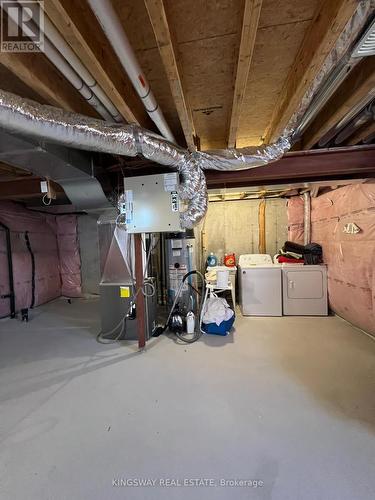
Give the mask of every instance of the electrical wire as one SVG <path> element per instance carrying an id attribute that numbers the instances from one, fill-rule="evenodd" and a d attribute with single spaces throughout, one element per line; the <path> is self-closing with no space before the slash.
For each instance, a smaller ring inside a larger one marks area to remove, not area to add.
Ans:
<path id="1" fill-rule="evenodd" d="M 45 201 L 48 196 L 48 192 L 47 194 L 46 192 L 42 198 L 42 201 L 45 206 L 50 206 L 51 204 L 52 198 L 48 198 L 49 202 L 47 202 Z"/>

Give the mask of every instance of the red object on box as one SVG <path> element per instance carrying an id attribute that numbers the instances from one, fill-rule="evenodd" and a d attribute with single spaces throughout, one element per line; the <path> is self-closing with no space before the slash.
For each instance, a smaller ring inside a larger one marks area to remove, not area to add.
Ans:
<path id="1" fill-rule="evenodd" d="M 224 257 L 224 265 L 228 267 L 233 267 L 236 265 L 235 254 L 233 253 L 229 253 L 231 254 L 226 254 Z"/>
<path id="2" fill-rule="evenodd" d="M 304 259 L 298 259 L 290 258 L 282 256 L 278 256 L 277 259 L 279 263 L 294 263 L 299 264 L 304 263 Z"/>

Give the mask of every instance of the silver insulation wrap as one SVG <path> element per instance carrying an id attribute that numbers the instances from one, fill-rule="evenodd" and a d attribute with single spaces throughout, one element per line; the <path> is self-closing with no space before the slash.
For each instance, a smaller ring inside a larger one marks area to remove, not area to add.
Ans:
<path id="1" fill-rule="evenodd" d="M 190 152 L 168 141 L 156 134 L 134 125 L 109 124 L 101 120 L 90 118 L 49 106 L 39 104 L 4 91 L 0 90 L 0 126 L 11 132 L 24 134 L 41 140 L 79 149 L 134 157 L 140 155 L 156 163 L 175 168 L 181 173 L 182 181 L 180 188 L 180 197 L 187 202 L 187 210 L 181 214 L 181 225 L 185 228 L 191 228 L 203 218 L 207 210 L 208 200 L 204 169 L 230 170 L 256 167 L 279 159 L 290 146 L 288 138 L 282 138 L 273 145 L 250 148 L 223 150 L 210 153 L 198 152 Z"/>
<path id="2" fill-rule="evenodd" d="M 25 134 L 43 141 L 52 142 L 79 149 L 134 157 L 140 155 L 156 163 L 177 169 L 181 174 L 180 197 L 187 202 L 187 210 L 181 214 L 182 227 L 191 228 L 203 218 L 207 209 L 207 192 L 204 169 L 225 170 L 247 169 L 267 164 L 280 158 L 291 148 L 290 140 L 297 126 L 328 74 L 347 53 L 374 8 L 375 0 L 359 0 L 356 13 L 348 23 L 305 95 L 301 103 L 281 137 L 273 144 L 263 146 L 205 152 L 190 152 L 170 142 L 158 135 L 134 125 L 110 124 L 106 122 L 37 103 L 0 90 L 0 126 L 11 132 Z"/>

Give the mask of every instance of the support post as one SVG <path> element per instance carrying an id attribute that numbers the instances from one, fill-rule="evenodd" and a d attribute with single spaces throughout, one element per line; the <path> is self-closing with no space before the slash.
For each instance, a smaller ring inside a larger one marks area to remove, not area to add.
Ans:
<path id="1" fill-rule="evenodd" d="M 259 206 L 258 220 L 259 226 L 259 253 L 263 254 L 266 253 L 266 233 L 265 222 L 266 224 L 265 217 L 266 202 L 264 198 L 260 203 Z"/>
<path id="2" fill-rule="evenodd" d="M 139 349 L 143 349 L 146 343 L 145 334 L 145 298 L 141 290 L 136 296 L 136 309 L 137 325 L 138 345 Z M 136 290 L 139 290 L 143 285 L 143 276 L 142 245 L 142 234 L 134 234 L 135 248 L 135 268 L 136 286 Z"/>

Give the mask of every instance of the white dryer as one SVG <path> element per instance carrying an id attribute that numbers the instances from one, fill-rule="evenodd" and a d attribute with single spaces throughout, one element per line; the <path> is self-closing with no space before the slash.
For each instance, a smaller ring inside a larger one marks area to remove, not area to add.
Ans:
<path id="1" fill-rule="evenodd" d="M 309 265 L 283 264 L 282 268 L 283 280 L 283 307 L 284 315 L 313 315 L 324 316 L 328 314 L 327 293 L 327 269 L 325 265 Z"/>
<path id="2" fill-rule="evenodd" d="M 270 255 L 266 254 L 246 254 L 240 256 L 238 265 L 239 299 L 241 311 L 244 316 L 282 316 L 282 284 L 281 265 L 272 263 L 272 259 Z"/>

